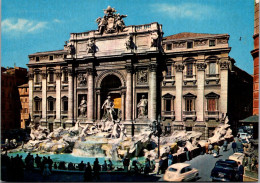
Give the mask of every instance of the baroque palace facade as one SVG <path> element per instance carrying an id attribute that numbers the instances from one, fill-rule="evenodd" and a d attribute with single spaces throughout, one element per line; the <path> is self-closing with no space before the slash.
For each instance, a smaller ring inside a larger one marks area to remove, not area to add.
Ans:
<path id="1" fill-rule="evenodd" d="M 235 61 L 229 57 L 230 48 L 228 44 L 229 34 L 211 34 L 181 33 L 163 38 L 162 26 L 156 22 L 149 24 L 133 26 L 125 26 L 123 19 L 126 15 L 116 14 L 114 8 L 109 7 L 104 11 L 105 16 L 96 20 L 98 24 L 98 30 L 79 33 L 71 33 L 69 41 L 66 41 L 63 50 L 36 53 L 29 55 L 29 108 L 31 119 L 52 130 L 59 127 L 67 128 L 73 126 L 77 120 L 83 124 L 92 124 L 106 119 L 105 102 L 112 99 L 114 104 L 113 109 L 113 115 L 120 119 L 126 127 L 128 134 L 138 133 L 142 127 L 147 125 L 156 120 L 160 113 L 164 130 L 195 130 L 203 132 L 203 137 L 208 138 L 216 126 L 228 115 L 229 77 Z"/>

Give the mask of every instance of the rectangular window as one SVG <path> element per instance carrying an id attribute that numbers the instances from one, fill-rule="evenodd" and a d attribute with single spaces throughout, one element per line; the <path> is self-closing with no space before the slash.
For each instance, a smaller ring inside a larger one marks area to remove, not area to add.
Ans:
<path id="1" fill-rule="evenodd" d="M 172 44 L 167 44 L 166 46 L 166 50 L 172 50 Z"/>
<path id="2" fill-rule="evenodd" d="M 215 75 L 216 73 L 216 63 L 209 63 L 209 74 L 211 75 Z"/>
<path id="3" fill-rule="evenodd" d="M 193 64 L 188 64 L 186 65 L 187 67 L 187 76 L 193 76 Z"/>
<path id="4" fill-rule="evenodd" d="M 37 72 L 35 78 L 36 76 L 36 83 L 39 83 L 40 81 L 40 74 L 38 73 Z"/>
<path id="5" fill-rule="evenodd" d="M 68 72 L 64 72 L 64 81 L 67 82 L 68 80 Z"/>
<path id="6" fill-rule="evenodd" d="M 170 110 L 171 112 L 171 100 L 170 99 L 166 99 L 165 102 L 165 110 L 169 112 Z"/>
<path id="7" fill-rule="evenodd" d="M 49 60 L 53 60 L 53 56 L 49 56 Z"/>
<path id="8" fill-rule="evenodd" d="M 208 99 L 208 111 L 216 111 L 216 99 Z"/>
<path id="9" fill-rule="evenodd" d="M 35 101 L 35 111 L 40 111 L 40 102 L 39 101 Z"/>
<path id="10" fill-rule="evenodd" d="M 187 42 L 187 48 L 193 48 L 193 42 Z"/>
<path id="11" fill-rule="evenodd" d="M 49 73 L 49 82 L 54 82 L 54 73 Z"/>
<path id="12" fill-rule="evenodd" d="M 36 62 L 38 62 L 40 60 L 39 57 L 36 57 Z"/>
<path id="13" fill-rule="evenodd" d="M 63 111 L 68 111 L 68 101 L 66 100 L 64 101 L 63 102 Z"/>
<path id="14" fill-rule="evenodd" d="M 49 103 L 49 111 L 53 111 L 54 109 L 54 101 L 50 100 Z"/>
<path id="15" fill-rule="evenodd" d="M 171 65 L 167 65 L 167 68 L 166 77 L 171 77 L 172 75 L 172 66 Z"/>
<path id="16" fill-rule="evenodd" d="M 193 104 L 194 106 L 193 101 L 192 99 L 186 99 L 186 104 L 185 108 L 186 106 L 186 111 L 193 111 Z"/>
<path id="17" fill-rule="evenodd" d="M 215 46 L 215 40 L 209 40 L 209 46 Z"/>

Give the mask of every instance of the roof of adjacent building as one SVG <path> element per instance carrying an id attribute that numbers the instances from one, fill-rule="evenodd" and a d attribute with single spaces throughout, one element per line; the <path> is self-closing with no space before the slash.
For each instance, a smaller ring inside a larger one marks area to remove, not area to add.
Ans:
<path id="1" fill-rule="evenodd" d="M 183 33 L 180 33 L 172 35 L 165 37 L 163 38 L 166 40 L 178 39 L 187 38 L 196 38 L 214 36 L 228 36 L 228 34 L 215 34 L 199 33 L 185 32 L 181 32 Z"/>
<path id="2" fill-rule="evenodd" d="M 31 56 L 41 55 L 52 54 L 56 54 L 67 53 L 67 51 L 63 49 L 64 50 L 60 50 L 48 51 L 38 52 L 28 55 Z"/>
<path id="3" fill-rule="evenodd" d="M 248 117 L 242 120 L 239 120 L 239 122 L 243 122 L 254 123 L 258 123 L 259 119 L 259 116 L 258 115 L 254 115 L 249 117 Z"/>

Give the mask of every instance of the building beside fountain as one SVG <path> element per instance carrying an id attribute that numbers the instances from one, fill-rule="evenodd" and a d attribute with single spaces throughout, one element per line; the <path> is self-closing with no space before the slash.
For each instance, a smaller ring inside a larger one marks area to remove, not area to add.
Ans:
<path id="1" fill-rule="evenodd" d="M 236 91 L 229 88 L 233 75 L 242 72 L 237 68 L 233 73 L 235 60 L 229 57 L 230 48 L 228 44 L 229 34 L 213 34 L 181 33 L 166 37 L 163 37 L 162 25 L 156 22 L 143 25 L 126 26 L 123 19 L 128 16 L 117 14 L 114 8 L 108 7 L 104 12 L 103 18 L 97 18 L 98 30 L 70 34 L 70 39 L 66 41 L 63 50 L 36 53 L 29 55 L 29 108 L 31 119 L 52 131 L 60 127 L 66 128 L 71 127 L 78 121 L 83 125 L 114 120 L 121 121 L 124 125 L 129 136 L 139 133 L 141 129 L 157 119 L 157 115 L 161 114 L 163 121 L 163 131 L 177 130 L 198 131 L 202 132 L 204 138 L 210 137 L 216 126 L 225 119 L 227 113 L 230 119 L 237 114 L 232 112 L 231 106 L 233 101 L 229 101 L 229 96 Z M 239 107 L 243 108 L 253 99 L 248 99 Z M 249 84 L 242 87 L 250 87 L 250 75 L 247 73 Z M 246 95 L 239 98 L 251 98 Z"/>

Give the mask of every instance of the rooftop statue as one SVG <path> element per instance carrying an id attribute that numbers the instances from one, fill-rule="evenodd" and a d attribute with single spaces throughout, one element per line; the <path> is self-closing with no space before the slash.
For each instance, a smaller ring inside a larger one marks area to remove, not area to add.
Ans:
<path id="1" fill-rule="evenodd" d="M 125 24 L 123 18 L 127 17 L 127 15 L 124 15 L 116 14 L 116 10 L 115 9 L 108 6 L 107 9 L 104 10 L 104 14 L 103 18 L 100 17 L 96 19 L 96 21 L 98 24 L 98 30 L 101 35 L 105 32 L 106 33 L 113 33 L 117 32 L 118 33 L 123 31 L 125 27 Z"/>

